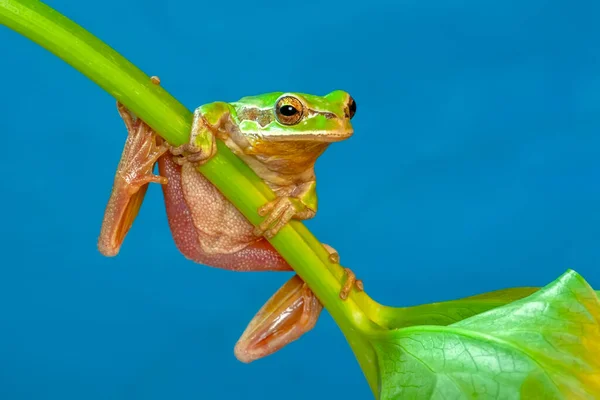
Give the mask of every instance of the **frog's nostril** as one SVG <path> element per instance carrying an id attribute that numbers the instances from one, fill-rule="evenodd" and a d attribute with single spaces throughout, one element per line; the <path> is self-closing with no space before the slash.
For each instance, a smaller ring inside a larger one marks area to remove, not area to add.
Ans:
<path id="1" fill-rule="evenodd" d="M 347 107 L 348 118 L 352 119 L 356 112 L 356 104 L 355 100 L 351 97 L 349 97 Z"/>

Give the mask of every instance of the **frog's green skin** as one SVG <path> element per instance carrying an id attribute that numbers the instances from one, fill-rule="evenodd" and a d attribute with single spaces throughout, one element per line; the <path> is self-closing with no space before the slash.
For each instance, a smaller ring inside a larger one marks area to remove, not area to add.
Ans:
<path id="1" fill-rule="evenodd" d="M 315 161 L 320 156 L 330 143 L 346 139 L 352 135 L 353 131 L 350 120 L 356 110 L 354 100 L 345 91 L 335 91 L 323 97 L 305 94 L 275 92 L 258 96 L 246 97 L 234 103 L 215 102 L 199 107 L 195 112 L 190 144 L 171 150 L 175 154 L 188 154 L 187 160 L 201 163 L 211 158 L 216 150 L 213 138 L 218 137 L 237 155 L 241 158 L 271 187 L 280 198 L 290 198 L 296 200 L 294 204 L 288 204 L 287 213 L 281 210 L 284 206 L 277 208 L 276 204 L 266 205 L 267 211 L 284 213 L 285 218 L 280 222 L 268 217 L 255 233 L 266 233 L 267 237 L 272 236 L 291 218 L 303 219 L 312 218 L 317 210 L 316 181 L 314 170 Z M 293 106 L 298 112 L 292 121 L 285 121 L 285 117 L 279 111 L 280 106 Z M 292 214 L 291 207 L 297 212 Z"/>
<path id="2" fill-rule="evenodd" d="M 116 255 L 125 236 L 138 211 L 148 182 L 162 183 L 169 224 L 178 249 L 188 258 L 209 266 L 240 271 L 259 271 L 292 270 L 287 263 L 264 238 L 274 235 L 291 219 L 312 219 L 317 209 L 314 163 L 330 143 L 348 138 L 353 132 L 350 121 L 356 109 L 355 101 L 344 91 L 335 91 L 323 97 L 296 93 L 272 93 L 244 98 L 234 103 L 216 102 L 196 108 L 189 144 L 175 148 L 164 145 L 151 129 L 120 106 L 119 110 L 127 126 L 129 134 L 106 211 L 98 247 L 104 255 Z M 295 277 L 280 289 L 259 312 L 236 346 L 236 357 L 246 362 L 268 355 L 296 339 L 314 326 L 322 307 L 314 295 L 299 278 Z M 226 200 L 217 189 L 196 170 L 195 165 L 206 162 L 216 153 L 216 138 L 221 140 L 253 169 L 277 194 L 277 199 L 260 208 L 258 213 L 266 217 L 258 228 L 254 228 L 233 205 Z M 152 167 L 158 161 L 160 176 L 152 175 Z M 334 250 L 326 246 L 330 253 L 336 254 Z"/>

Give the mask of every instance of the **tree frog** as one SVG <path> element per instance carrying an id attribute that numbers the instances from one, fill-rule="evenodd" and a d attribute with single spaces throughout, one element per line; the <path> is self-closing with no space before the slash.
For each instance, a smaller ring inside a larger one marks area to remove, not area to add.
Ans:
<path id="1" fill-rule="evenodd" d="M 197 107 L 194 114 L 189 143 L 178 147 L 169 146 L 147 125 L 118 102 L 116 106 L 129 132 L 117 171 L 111 195 L 105 213 L 98 245 L 100 252 L 108 257 L 116 255 L 141 206 L 148 184 L 154 182 L 162 185 L 169 225 L 177 247 L 185 257 L 201 264 L 237 271 L 288 271 L 292 269 L 266 239 L 273 237 L 291 219 L 308 219 L 314 217 L 317 210 L 316 180 L 314 170 L 315 161 L 331 143 L 349 138 L 354 133 L 350 122 L 356 111 L 356 103 L 347 92 L 335 91 L 324 96 L 294 93 L 271 93 L 244 98 L 234 103 L 216 102 Z M 234 353 L 240 361 L 249 362 L 273 353 L 314 327 L 323 306 L 299 276 L 294 276 L 277 291 L 252 320 L 236 345 Z M 257 210 L 264 219 L 256 229 L 196 168 L 197 164 L 206 163 L 216 152 L 216 140 L 221 140 L 255 172 L 276 194 L 277 198 Z M 353 286 L 362 291 L 362 283 L 347 269 L 347 278 L 339 296 L 345 298 Z M 334 249 L 324 244 L 331 255 L 329 259 L 337 264 L 338 256 Z M 157 162 L 160 175 L 152 173 Z"/>

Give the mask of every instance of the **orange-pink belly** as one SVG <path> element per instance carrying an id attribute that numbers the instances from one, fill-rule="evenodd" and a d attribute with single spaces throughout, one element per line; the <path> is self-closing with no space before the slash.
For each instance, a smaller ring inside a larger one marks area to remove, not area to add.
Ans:
<path id="1" fill-rule="evenodd" d="M 253 227 L 239 211 L 201 174 L 192 170 L 190 165 L 181 167 L 173 162 L 170 155 L 164 155 L 159 161 L 160 174 L 168 178 L 168 184 L 162 185 L 169 225 L 177 247 L 186 257 L 196 262 L 219 268 L 242 271 L 290 270 L 291 268 L 266 240 L 252 234 Z"/>

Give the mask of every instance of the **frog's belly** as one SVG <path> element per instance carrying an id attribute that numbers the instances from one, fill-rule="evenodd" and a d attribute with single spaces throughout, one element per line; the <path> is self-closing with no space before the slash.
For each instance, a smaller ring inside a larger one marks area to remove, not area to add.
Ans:
<path id="1" fill-rule="evenodd" d="M 159 170 L 161 175 L 168 178 L 168 184 L 163 185 L 163 190 L 169 224 L 177 247 L 187 258 L 197 262 L 219 268 L 247 271 L 264 270 L 290 270 L 289 266 L 267 241 L 253 234 L 253 227 L 239 211 L 201 174 L 194 170 L 193 165 L 187 164 L 181 167 L 172 162 L 170 154 L 159 159 Z"/>

